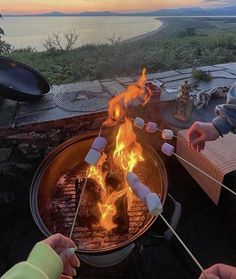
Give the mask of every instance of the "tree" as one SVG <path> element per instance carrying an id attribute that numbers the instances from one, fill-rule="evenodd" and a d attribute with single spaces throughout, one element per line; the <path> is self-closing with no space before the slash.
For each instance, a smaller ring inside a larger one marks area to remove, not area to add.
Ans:
<path id="1" fill-rule="evenodd" d="M 63 38 L 60 33 L 54 33 L 48 36 L 48 37 L 43 44 L 47 51 L 51 52 L 62 51 L 66 51 L 70 50 L 75 47 L 78 42 L 79 36 L 79 35 L 76 31 L 72 30 L 69 30 L 65 32 Z M 64 40 L 64 44 L 63 42 Z"/>
<path id="2" fill-rule="evenodd" d="M 9 53 L 11 51 L 12 47 L 11 45 L 7 43 L 3 40 L 3 36 L 5 36 L 4 30 L 1 27 L 0 29 L 0 54 Z M 2 19 L 2 15 L 0 13 L 0 19 Z"/>

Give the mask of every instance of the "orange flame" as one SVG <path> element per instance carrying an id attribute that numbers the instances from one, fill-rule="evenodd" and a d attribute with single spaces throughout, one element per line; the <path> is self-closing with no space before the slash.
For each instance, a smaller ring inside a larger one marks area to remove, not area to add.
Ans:
<path id="1" fill-rule="evenodd" d="M 151 93 L 149 89 L 145 89 L 146 75 L 145 77 L 146 69 L 144 69 L 141 76 L 136 84 L 129 86 L 127 90 L 114 98 L 109 103 L 108 114 L 108 118 L 104 123 L 104 125 L 116 125 L 122 118 L 125 122 L 121 124 L 116 135 L 115 148 L 112 155 L 114 168 L 119 170 L 122 173 L 123 179 L 122 185 L 119 186 L 120 191 L 109 192 L 112 190 L 106 184 L 107 171 L 104 171 L 102 167 L 107 158 L 107 156 L 103 154 L 96 166 L 90 166 L 88 176 L 96 181 L 100 187 L 101 191 L 101 200 L 98 204 L 98 207 L 101 214 L 100 222 L 99 224 L 105 229 L 109 231 L 113 229 L 118 225 L 113 222 L 113 218 L 117 213 L 117 209 L 115 204 L 118 199 L 123 196 L 127 196 L 128 206 L 129 209 L 133 200 L 133 194 L 131 189 L 126 182 L 126 177 L 128 172 L 132 172 L 139 162 L 143 161 L 144 159 L 142 155 L 142 147 L 137 141 L 136 136 L 133 130 L 132 122 L 126 117 L 125 118 L 127 105 L 133 100 L 138 97 L 143 97 L 143 106 L 147 103 L 151 96 Z"/>
<path id="2" fill-rule="evenodd" d="M 117 96 L 112 99 L 109 103 L 108 109 L 108 113 L 109 117 L 108 118 L 104 123 L 105 126 L 110 126 L 115 125 L 125 116 L 125 112 L 126 108 L 131 101 L 139 97 L 143 97 L 143 105 L 146 105 L 150 98 L 152 94 L 150 90 L 150 89 L 145 87 L 145 83 L 147 79 L 146 76 L 146 69 L 144 68 L 142 72 L 142 74 L 138 81 L 134 84 L 128 86 L 127 90 L 121 93 Z"/>
<path id="3" fill-rule="evenodd" d="M 117 211 L 115 204 L 115 203 L 117 200 L 119 198 L 125 194 L 126 194 L 127 190 L 128 189 L 124 189 L 118 192 L 114 192 L 109 196 L 107 198 L 105 202 L 103 203 L 98 203 L 98 206 L 101 213 L 100 225 L 108 231 L 112 230 L 114 228 L 118 225 L 113 222 L 113 217 L 116 215 Z"/>

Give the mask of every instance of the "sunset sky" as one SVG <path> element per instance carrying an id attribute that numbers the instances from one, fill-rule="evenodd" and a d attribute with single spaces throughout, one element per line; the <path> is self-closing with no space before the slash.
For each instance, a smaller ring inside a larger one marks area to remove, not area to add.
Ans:
<path id="1" fill-rule="evenodd" d="M 121 12 L 134 11 L 144 11 L 157 10 L 165 8 L 193 7 L 205 7 L 224 6 L 229 5 L 236 4 L 236 0 L 163 0 L 128 0 L 124 1 L 120 0 L 6 0 L 0 0 L 0 13 L 5 14 L 15 14 L 36 13 L 56 11 L 72 13 L 70 12 L 97 11 L 117 11 Z"/>

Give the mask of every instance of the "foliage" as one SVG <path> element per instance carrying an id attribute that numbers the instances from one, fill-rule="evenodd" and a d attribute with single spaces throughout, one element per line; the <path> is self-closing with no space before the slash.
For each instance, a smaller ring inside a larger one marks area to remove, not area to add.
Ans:
<path id="1" fill-rule="evenodd" d="M 9 53 L 12 49 L 12 46 L 11 45 L 7 43 L 2 39 L 5 34 L 4 30 L 1 27 L 0 29 L 0 55 L 3 54 Z M 1 13 L 0 15 L 0 19 L 2 19 Z"/>
<path id="2" fill-rule="evenodd" d="M 212 80 L 212 77 L 209 72 L 207 72 L 200 70 L 194 70 L 192 73 L 192 77 L 197 80 L 205 81 L 209 81 Z"/>
<path id="3" fill-rule="evenodd" d="M 98 45 L 86 45 L 78 48 L 74 48 L 67 51 L 59 51 L 31 52 L 21 52 L 15 51 L 7 55 L 32 66 L 44 74 L 52 83 L 57 84 L 74 82 L 80 80 L 88 80 L 112 78 L 123 76 L 136 75 L 140 73 L 142 68 L 146 67 L 149 73 L 174 69 L 190 68 L 194 67 L 224 63 L 236 61 L 236 32 L 233 28 L 228 32 L 222 29 L 221 22 L 215 21 L 220 27 L 208 32 L 208 29 L 203 30 L 204 25 L 209 26 L 203 22 L 200 24 L 196 18 L 196 25 L 193 24 L 195 19 L 191 19 L 191 25 L 187 22 L 183 22 L 183 29 L 187 26 L 199 26 L 196 30 L 197 35 L 180 37 L 178 31 L 182 28 L 180 23 L 176 24 L 173 18 L 173 23 L 170 22 L 166 32 L 160 32 L 153 36 L 145 38 L 139 41 L 129 42 L 118 40 L 113 36 L 113 40 L 106 44 Z"/>
<path id="4" fill-rule="evenodd" d="M 54 33 L 48 36 L 48 37 L 43 44 L 47 51 L 53 53 L 53 52 L 62 51 L 68 51 L 75 47 L 78 42 L 79 36 L 79 35 L 76 31 L 72 30 L 68 30 L 63 34 L 63 38 L 62 35 L 59 33 Z"/>

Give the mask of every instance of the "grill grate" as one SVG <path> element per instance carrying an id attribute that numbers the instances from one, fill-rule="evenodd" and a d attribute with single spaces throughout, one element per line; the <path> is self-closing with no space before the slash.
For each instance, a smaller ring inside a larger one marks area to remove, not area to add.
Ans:
<path id="1" fill-rule="evenodd" d="M 54 100 L 56 105 L 64 110 L 68 111 L 79 112 L 94 112 L 106 109 L 108 105 L 109 100 L 114 97 L 116 93 L 117 93 L 115 89 L 110 88 L 109 90 L 103 86 L 98 88 L 93 88 L 89 89 L 79 88 L 81 89 L 71 91 L 66 87 L 62 89 L 55 95 Z"/>
<path id="2" fill-rule="evenodd" d="M 73 239 L 78 245 L 78 249 L 91 251 L 109 248 L 115 248 L 116 245 L 123 242 L 128 241 L 138 233 L 146 224 L 150 220 L 146 206 L 142 202 L 135 198 L 130 209 L 128 210 L 129 224 L 128 232 L 118 233 L 113 231 L 109 232 L 99 226 L 91 225 L 95 220 L 90 216 L 91 208 L 96 208 L 96 201 L 92 202 L 88 202 L 85 197 L 82 201 L 77 221 L 74 230 Z M 54 192 L 51 207 L 52 231 L 55 232 L 60 232 L 66 235 L 69 235 L 79 197 L 79 193 L 75 186 L 76 184 L 81 191 L 84 181 L 84 177 L 82 176 L 78 179 L 74 176 L 68 177 L 64 176 L 60 178 Z M 82 223 L 84 218 L 86 225 Z M 91 227 L 87 227 L 88 223 L 90 223 Z M 80 175 L 84 172 L 80 171 Z M 76 179 L 78 183 L 75 183 Z"/>

